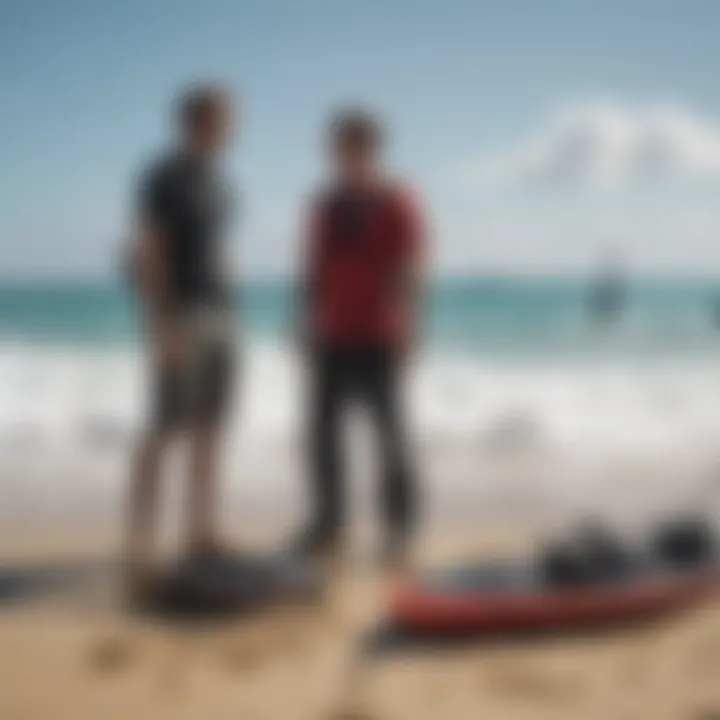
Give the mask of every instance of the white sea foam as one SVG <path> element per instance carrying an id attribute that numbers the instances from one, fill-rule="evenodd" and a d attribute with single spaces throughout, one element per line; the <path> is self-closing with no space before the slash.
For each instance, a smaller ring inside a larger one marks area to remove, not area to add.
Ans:
<path id="1" fill-rule="evenodd" d="M 424 436 L 436 433 L 444 437 L 490 442 L 511 438 L 586 450 L 636 449 L 642 452 L 666 443 L 678 444 L 701 437 L 720 438 L 720 366 L 708 359 L 650 363 L 646 362 L 504 363 L 431 351 L 413 366 L 407 382 L 407 404 L 412 425 Z M 80 446 L 94 438 L 102 443 L 124 442 L 141 426 L 149 390 L 143 361 L 136 351 L 65 350 L 22 346 L 3 346 L 0 350 L 0 443 L 4 446 L 32 438 L 44 444 L 66 443 Z M 236 441 L 285 438 L 299 431 L 303 418 L 303 369 L 298 357 L 284 348 L 265 344 L 242 353 L 240 379 L 235 390 L 233 427 Z"/>
<path id="2" fill-rule="evenodd" d="M 463 488 L 502 483 L 507 491 L 526 499 L 532 496 L 516 484 L 528 480 L 540 495 L 551 486 L 570 486 L 577 502 L 587 502 L 594 480 L 604 472 L 603 487 L 608 488 L 608 475 L 622 471 L 626 476 L 657 475 L 672 465 L 670 484 L 698 475 L 711 465 L 720 440 L 720 370 L 709 359 L 669 363 L 625 362 L 510 363 L 433 351 L 425 354 L 413 367 L 407 383 L 407 405 L 433 502 Z M 114 503 L 123 486 L 129 450 L 144 419 L 149 386 L 141 357 L 135 350 L 73 350 L 4 345 L 0 350 L 0 453 L 4 470 L 0 488 L 16 502 L 63 497 L 67 504 L 98 497 Z M 253 347 L 243 355 L 228 443 L 230 475 L 248 494 L 273 488 L 287 497 L 299 497 L 297 450 L 304 415 L 302 363 L 289 349 L 265 344 Z M 497 457 L 525 457 L 523 465 L 498 465 Z M 62 483 L 82 492 L 58 491 Z"/>

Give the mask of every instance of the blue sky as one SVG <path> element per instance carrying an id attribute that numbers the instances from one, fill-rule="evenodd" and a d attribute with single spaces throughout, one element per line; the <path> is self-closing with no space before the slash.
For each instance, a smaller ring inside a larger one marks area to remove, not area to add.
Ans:
<path id="1" fill-rule="evenodd" d="M 291 266 L 299 206 L 322 171 L 319 133 L 329 110 L 343 102 L 363 102 L 382 111 L 393 129 L 392 166 L 420 187 L 434 218 L 438 264 L 443 269 L 565 270 L 586 266 L 608 243 L 620 248 L 637 267 L 720 268 L 720 213 L 714 209 L 720 164 L 713 159 L 720 136 L 720 93 L 718 89 L 720 4 L 711 0 L 539 1 L 321 0 L 129 0 L 111 3 L 88 0 L 0 0 L 0 275 L 110 273 L 119 242 L 127 227 L 132 174 L 167 139 L 167 103 L 186 80 L 205 77 L 225 79 L 243 97 L 243 144 L 233 152 L 229 168 L 243 190 L 246 221 L 236 239 L 247 272 L 280 272 Z M 667 171 L 649 181 L 632 157 L 658 145 Z M 614 169 L 611 182 L 595 182 L 604 171 L 606 155 Z"/>

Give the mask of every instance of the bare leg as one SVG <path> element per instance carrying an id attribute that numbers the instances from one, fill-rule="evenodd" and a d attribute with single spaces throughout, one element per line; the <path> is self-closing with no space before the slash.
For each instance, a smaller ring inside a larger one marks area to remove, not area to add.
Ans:
<path id="1" fill-rule="evenodd" d="M 190 552 L 217 547 L 217 525 L 218 485 L 217 470 L 220 434 L 219 429 L 212 427 L 203 427 L 195 430 L 191 439 L 190 482 L 188 497 L 188 532 L 187 545 Z"/>
<path id="2" fill-rule="evenodd" d="M 126 562 L 130 581 L 134 586 L 148 578 L 156 528 L 158 497 L 162 457 L 169 437 L 161 431 L 149 430 L 142 439 L 138 448 L 132 473 L 130 494 L 129 517 L 126 541 Z"/>

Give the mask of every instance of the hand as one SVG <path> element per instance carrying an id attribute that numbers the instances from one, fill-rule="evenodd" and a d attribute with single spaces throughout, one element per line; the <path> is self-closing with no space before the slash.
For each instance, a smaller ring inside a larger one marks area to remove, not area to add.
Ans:
<path id="1" fill-rule="evenodd" d="M 397 358 L 400 363 L 404 365 L 409 364 L 415 356 L 418 346 L 416 333 L 407 331 L 409 332 L 404 333 L 397 345 Z"/>
<path id="2" fill-rule="evenodd" d="M 177 319 L 162 318 L 155 321 L 152 330 L 152 338 L 153 352 L 157 363 L 164 367 L 177 367 L 182 363 L 185 353 L 185 336 L 181 326 Z"/>
<path id="3" fill-rule="evenodd" d="M 313 345 L 313 334 L 309 324 L 307 321 L 300 321 L 295 324 L 291 330 L 292 342 L 295 348 L 299 353 L 304 354 L 310 351 Z"/>

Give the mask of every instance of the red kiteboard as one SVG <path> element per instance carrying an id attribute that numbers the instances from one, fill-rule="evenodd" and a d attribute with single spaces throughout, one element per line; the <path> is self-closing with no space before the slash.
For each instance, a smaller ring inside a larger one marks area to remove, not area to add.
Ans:
<path id="1" fill-rule="evenodd" d="M 391 620 L 396 627 L 411 632 L 441 635 L 473 633 L 478 634 L 531 631 L 556 631 L 588 628 L 656 618 L 694 605 L 720 589 L 720 563 L 715 559 L 691 568 L 663 568 L 659 563 L 642 563 L 614 578 L 584 583 L 574 587 L 557 587 L 545 577 L 540 566 L 534 562 L 492 564 L 440 571 L 407 583 L 393 595 L 390 605 Z"/>

